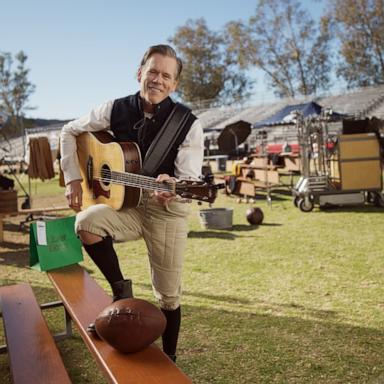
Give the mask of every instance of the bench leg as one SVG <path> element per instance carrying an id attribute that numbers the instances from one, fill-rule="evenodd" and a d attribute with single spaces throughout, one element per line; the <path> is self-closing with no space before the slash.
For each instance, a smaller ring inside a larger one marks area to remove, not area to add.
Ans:
<path id="1" fill-rule="evenodd" d="M 4 354 L 7 353 L 8 349 L 7 350 L 7 345 L 5 344 L 1 345 L 0 346 L 0 354 Z M 0 215 L 1 229 L 1 235 L 2 233 L 2 218 Z M 2 318 L 2 313 L 0 313 L 0 317 Z"/>
<path id="2" fill-rule="evenodd" d="M 53 336 L 56 342 L 67 338 L 72 336 L 73 335 L 72 328 L 72 321 L 70 316 L 68 312 L 64 306 L 63 305 L 62 301 L 53 301 L 55 302 L 45 303 L 40 305 L 40 306 L 42 310 L 56 307 L 63 306 L 64 310 L 65 331 L 54 335 Z"/>
<path id="3" fill-rule="evenodd" d="M 65 320 L 65 332 L 64 332 L 57 334 L 54 335 L 54 339 L 57 341 L 70 337 L 73 335 L 72 328 L 72 321 L 70 316 L 68 312 L 64 306 L 64 308 L 65 314 L 64 312 Z"/>
<path id="4" fill-rule="evenodd" d="M 4 234 L 3 230 L 4 230 L 3 226 L 3 222 L 4 216 L 2 215 L 0 215 L 0 242 L 3 242 L 4 238 Z"/>
<path id="5" fill-rule="evenodd" d="M 39 305 L 42 310 L 63 306 L 64 310 L 65 331 L 53 335 L 53 337 L 55 341 L 59 341 L 67 338 L 72 336 L 73 335 L 72 326 L 72 321 L 70 316 L 68 312 L 61 301 L 56 301 L 54 302 L 46 303 Z M 0 345 L 0 354 L 4 354 L 7 353 L 7 346 L 7 344 Z"/>

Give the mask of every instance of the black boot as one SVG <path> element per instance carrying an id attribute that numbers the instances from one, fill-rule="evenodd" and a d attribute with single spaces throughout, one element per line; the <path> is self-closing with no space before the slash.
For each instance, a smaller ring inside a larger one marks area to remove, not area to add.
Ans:
<path id="1" fill-rule="evenodd" d="M 120 268 L 117 255 L 113 247 L 112 238 L 109 236 L 94 244 L 90 245 L 82 244 L 91 258 L 98 267 L 111 286 L 113 294 L 113 301 L 116 301 L 120 299 L 133 297 L 132 292 L 132 284 L 131 280 L 124 280 Z M 87 331 L 97 336 L 95 329 L 95 324 L 91 323 L 87 328 Z"/>
<path id="2" fill-rule="evenodd" d="M 176 351 L 179 333 L 181 320 L 181 310 L 179 306 L 176 310 L 169 310 L 161 309 L 167 320 L 166 328 L 162 336 L 163 351 L 167 354 L 170 359 L 174 362 L 176 361 Z"/>
<path id="3" fill-rule="evenodd" d="M 127 298 L 131 298 L 133 297 L 132 288 L 132 281 L 129 279 L 125 280 L 123 280 L 115 282 L 116 283 L 111 284 L 111 288 L 113 293 L 113 302 L 117 301 L 118 300 Z"/>
<path id="4" fill-rule="evenodd" d="M 113 293 L 113 302 L 117 301 L 118 300 L 127 298 L 131 298 L 133 297 L 132 288 L 132 281 L 129 279 L 125 280 L 121 280 L 111 284 L 111 288 Z M 87 328 L 87 332 L 91 333 L 95 336 L 98 336 L 95 327 L 95 323 L 90 323 Z"/>
<path id="5" fill-rule="evenodd" d="M 113 302 L 117 301 L 118 300 L 127 298 L 131 298 L 133 297 L 132 288 L 132 281 L 129 279 L 125 280 L 121 280 L 111 284 L 111 288 L 113 293 Z M 95 327 L 95 323 L 90 323 L 87 328 L 87 332 L 91 333 L 95 336 L 98 336 Z"/>

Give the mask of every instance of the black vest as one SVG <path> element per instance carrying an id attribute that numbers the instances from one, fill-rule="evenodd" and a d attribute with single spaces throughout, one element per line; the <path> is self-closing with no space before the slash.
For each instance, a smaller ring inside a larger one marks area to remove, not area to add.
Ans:
<path id="1" fill-rule="evenodd" d="M 150 145 L 175 105 L 169 96 L 160 103 L 156 105 L 154 114 L 151 119 L 144 118 L 144 113 L 141 106 L 141 99 L 138 92 L 137 94 L 115 100 L 112 109 L 110 125 L 112 131 L 115 137 L 118 142 L 127 141 L 131 141 L 138 144 L 141 152 L 142 159 L 144 159 Z M 195 115 L 191 114 L 183 129 L 163 162 L 153 177 L 163 173 L 174 176 L 174 164 L 180 144 L 183 142 L 191 126 L 196 119 Z"/>

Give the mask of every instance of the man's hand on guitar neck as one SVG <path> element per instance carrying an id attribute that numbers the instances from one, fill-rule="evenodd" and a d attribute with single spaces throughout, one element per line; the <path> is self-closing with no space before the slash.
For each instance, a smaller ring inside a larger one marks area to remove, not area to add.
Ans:
<path id="1" fill-rule="evenodd" d="M 160 204 L 164 205 L 168 202 L 175 198 L 175 194 L 171 192 L 155 191 L 154 193 L 154 197 Z M 157 182 L 165 182 L 175 183 L 176 179 L 166 174 L 160 174 L 156 179 Z"/>
<path id="2" fill-rule="evenodd" d="M 65 195 L 67 199 L 69 207 L 78 212 L 81 210 L 82 202 L 82 195 L 83 193 L 81 184 L 81 180 L 73 180 L 66 185 L 66 188 Z"/>

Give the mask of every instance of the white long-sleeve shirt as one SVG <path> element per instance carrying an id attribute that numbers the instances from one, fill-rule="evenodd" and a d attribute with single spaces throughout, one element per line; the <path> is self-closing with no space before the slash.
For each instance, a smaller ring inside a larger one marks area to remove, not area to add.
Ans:
<path id="1" fill-rule="evenodd" d="M 93 132 L 110 129 L 110 120 L 114 100 L 105 103 L 91 110 L 88 114 L 68 123 L 63 126 L 60 139 L 61 167 L 64 173 L 65 185 L 74 180 L 82 180 L 79 168 L 78 160 L 76 152 L 76 136 L 84 132 Z M 200 177 L 202 168 L 204 147 L 203 140 L 203 131 L 200 123 L 197 118 L 192 125 L 182 144 L 179 146 L 177 156 L 175 160 L 175 176 L 179 179 L 192 179 L 196 180 Z"/>

